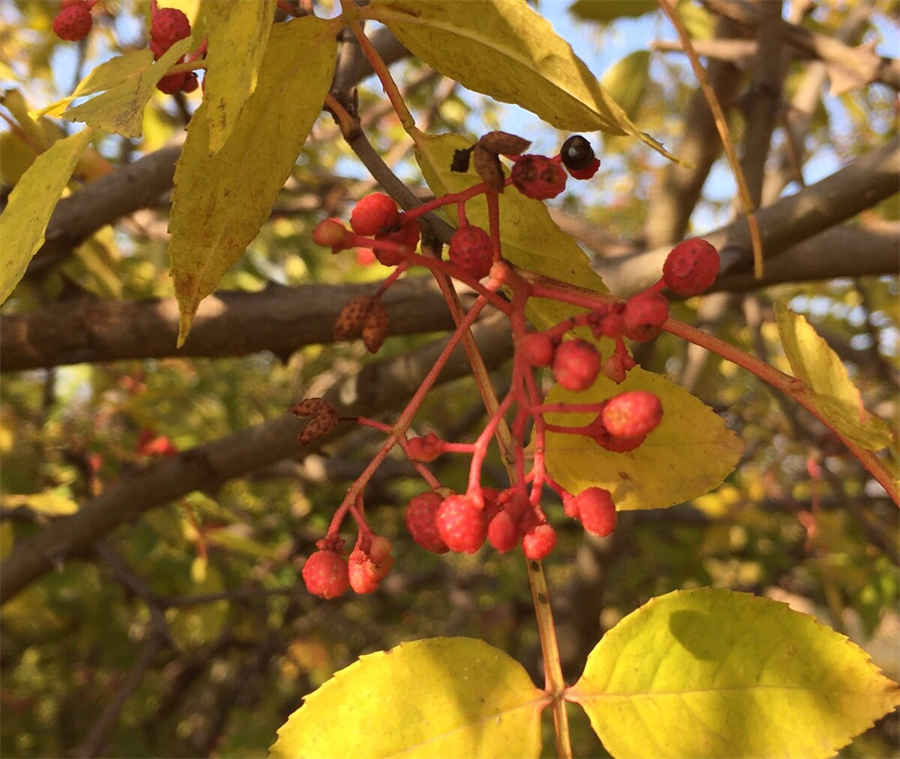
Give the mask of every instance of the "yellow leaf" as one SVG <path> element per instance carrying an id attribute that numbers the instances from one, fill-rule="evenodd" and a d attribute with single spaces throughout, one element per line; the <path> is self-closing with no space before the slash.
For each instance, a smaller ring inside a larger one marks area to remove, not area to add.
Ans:
<path id="1" fill-rule="evenodd" d="M 635 118 L 641 101 L 645 93 L 649 77 L 650 53 L 644 50 L 638 50 L 626 56 L 610 67 L 604 74 L 601 81 L 603 85 L 610 94 L 621 106 L 630 118 Z"/>
<path id="2" fill-rule="evenodd" d="M 519 267 L 565 282 L 600 292 L 606 292 L 602 279 L 592 270 L 588 258 L 571 236 L 562 231 L 551 218 L 543 202 L 527 197 L 511 187 L 499 196 L 502 251 L 504 258 Z M 461 191 L 481 182 L 480 178 L 471 167 L 467 173 L 452 172 L 450 168 L 454 150 L 470 147 L 474 141 L 458 135 L 427 135 L 417 131 L 415 135 L 417 161 L 431 190 L 437 195 Z M 538 328 L 546 328 L 568 317 L 575 309 L 562 304 L 542 300 L 529 303 L 529 318 Z M 485 196 L 481 195 L 466 204 L 466 213 L 470 222 L 487 230 L 489 226 Z M 455 208 L 445 216 L 455 224 L 456 218 Z"/>
<path id="3" fill-rule="evenodd" d="M 4 505 L 8 508 L 24 506 L 38 513 L 48 516 L 60 516 L 72 514 L 78 511 L 78 505 L 72 498 L 69 486 L 64 485 L 38 493 L 23 495 L 10 495 L 4 498 Z"/>
<path id="4" fill-rule="evenodd" d="M 524 668 L 504 652 L 478 640 L 466 638 L 435 638 L 401 644 L 391 650 L 367 655 L 337 673 L 315 692 L 305 697 L 305 702 L 278 731 L 279 738 L 269 751 L 272 759 L 333 759 L 341 756 L 355 759 L 406 758 L 526 759 L 539 756 L 541 746 L 540 713 L 546 702 L 545 694 L 534 686 Z"/>
<path id="5" fill-rule="evenodd" d="M 654 599 L 619 622 L 590 653 L 583 675 L 566 696 L 583 706 L 604 746 L 617 759 L 691 759 L 780 757 L 784 759 L 817 759 L 831 756 L 900 702 L 900 690 L 873 665 L 865 651 L 811 617 L 790 610 L 785 604 L 728 590 L 707 588 L 674 592 Z"/>
<path id="6" fill-rule="evenodd" d="M 6 300 L 24 274 L 31 259 L 44 242 L 46 229 L 50 216 L 69 180 L 81 154 L 87 146 L 93 131 L 89 128 L 67 138 L 58 141 L 34 160 L 10 194 L 7 205 L 0 216 L 0 238 L 3 242 L 3 253 L 0 262 L 0 304 Z"/>
<path id="7" fill-rule="evenodd" d="M 658 6 L 657 0 L 578 0 L 569 7 L 571 13 L 583 19 L 603 23 L 608 23 L 620 17 L 636 17 L 657 10 Z"/>
<path id="8" fill-rule="evenodd" d="M 74 107 L 69 107 L 60 116 L 71 121 L 82 121 L 96 128 L 134 138 L 140 138 L 143 109 L 154 93 L 156 84 L 176 62 L 191 46 L 191 39 L 187 38 L 176 43 L 157 61 L 153 61 L 149 50 L 139 51 L 144 54 L 142 59 L 136 52 L 129 55 L 135 56 L 117 66 L 122 78 L 110 88 L 86 102 Z M 96 78 L 107 85 L 113 79 L 112 75 L 104 73 Z"/>
<path id="9" fill-rule="evenodd" d="M 192 117 L 184 147 L 176 167 L 174 196 L 170 220 L 171 242 L 169 248 L 173 277 L 181 315 L 178 344 L 183 344 L 199 302 L 214 290 L 225 271 L 239 259 L 268 216 L 280 189 L 289 175 L 301 147 L 318 114 L 332 80 L 337 46 L 333 24 L 311 16 L 274 26 L 261 67 L 256 90 L 244 106 L 228 140 L 215 155 L 210 155 L 208 103 L 204 103 Z"/>
<path id="10" fill-rule="evenodd" d="M 557 35 L 548 21 L 521 0 L 469 0 L 465 2 L 435 2 L 431 0 L 375 0 L 360 13 L 383 22 L 410 51 L 446 76 L 455 79 L 465 86 L 500 101 L 519 104 L 559 129 L 581 131 L 601 130 L 613 134 L 631 134 L 668 157 L 674 159 L 658 142 L 641 131 L 604 89 L 566 41 Z"/>
<path id="11" fill-rule="evenodd" d="M 742 442 L 713 411 L 687 391 L 659 375 L 635 366 L 620 385 L 601 375 L 590 389 L 580 392 L 569 391 L 556 384 L 547 396 L 547 403 L 598 403 L 614 395 L 631 390 L 647 390 L 658 396 L 663 408 L 662 422 L 637 449 L 622 453 L 608 451 L 586 436 L 552 432 L 547 434 L 547 467 L 549 474 L 569 491 L 576 494 L 589 487 L 601 487 L 609 490 L 619 510 L 663 508 L 703 495 L 719 485 L 737 464 L 743 447 Z M 580 426 L 592 422 L 596 414 L 554 413 L 546 416 L 548 422 L 570 426 Z"/>
<path id="12" fill-rule="evenodd" d="M 99 92 L 112 89 L 126 81 L 132 81 L 141 76 L 149 68 L 153 61 L 153 55 L 148 48 L 130 51 L 104 62 L 93 69 L 76 87 L 72 94 L 61 99 L 41 109 L 38 114 L 48 116 L 60 116 L 72 101 L 80 97 Z"/>
<path id="13" fill-rule="evenodd" d="M 45 150 L 57 139 L 49 135 L 44 127 L 32 118 L 28 111 L 27 103 L 20 90 L 12 89 L 4 92 L 0 100 L 0 104 L 6 107 L 12 114 L 26 135 L 30 144 L 39 151 Z"/>
<path id="14" fill-rule="evenodd" d="M 259 69 L 273 24 L 275 4 L 272 0 L 245 0 L 236 3 L 232 0 L 208 0 L 203 4 L 208 33 L 207 73 L 204 84 L 205 90 L 204 100 L 208 103 L 209 125 L 209 149 L 214 154 L 224 145 L 244 104 L 256 88 Z"/>
<path id="15" fill-rule="evenodd" d="M 818 335 L 804 316 L 793 313 L 782 304 L 776 304 L 776 319 L 783 347 L 795 377 L 804 382 L 815 405 L 840 433 L 867 450 L 877 451 L 891 444 L 894 436 L 888 423 L 866 411 L 859 391 L 850 379 L 845 366 L 823 338 Z"/>

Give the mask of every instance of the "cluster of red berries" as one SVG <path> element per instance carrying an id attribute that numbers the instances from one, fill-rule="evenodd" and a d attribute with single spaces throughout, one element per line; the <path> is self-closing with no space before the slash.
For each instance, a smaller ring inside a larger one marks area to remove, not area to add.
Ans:
<path id="1" fill-rule="evenodd" d="M 547 432 L 580 435 L 620 455 L 638 448 L 661 422 L 664 408 L 655 394 L 641 390 L 622 392 L 596 404 L 542 404 L 536 386 L 524 380 L 534 368 L 548 367 L 559 385 L 575 393 L 589 389 L 601 374 L 620 384 L 635 365 L 624 340 L 647 341 L 657 336 L 670 316 L 665 290 L 684 297 L 701 293 L 713 283 L 719 271 L 719 253 L 704 240 L 689 239 L 674 247 L 667 258 L 658 283 L 624 300 L 607 300 L 542 332 L 527 332 L 513 319 L 515 341 L 514 378 L 520 389 L 512 390 L 475 443 L 448 443 L 433 433 L 385 444 L 399 444 L 430 486 L 428 491 L 414 497 L 406 506 L 405 523 L 415 542 L 432 553 L 476 553 L 486 542 L 501 554 L 520 546 L 525 558 L 538 561 L 549 555 L 556 543 L 556 533 L 540 507 L 540 488 L 548 486 L 560 495 L 565 513 L 592 535 L 609 536 L 616 524 L 616 508 L 610 491 L 594 486 L 574 495 L 553 480 L 536 461 L 532 473 L 521 474 L 508 490 L 498 491 L 480 485 L 480 467 L 496 426 L 514 402 L 520 413 L 537 419 L 547 413 L 586 412 L 596 414 L 590 423 L 571 427 L 540 419 L 538 446 Z M 355 298 L 343 308 L 334 327 L 336 340 L 362 336 L 370 350 L 377 352 L 388 330 L 387 316 L 379 296 L 418 258 L 413 256 L 419 239 L 418 219 L 426 210 L 456 203 L 460 224 L 449 241 L 449 261 L 436 263 L 437 269 L 475 285 L 489 277 L 480 287 L 483 299 L 504 285 L 514 292 L 510 308 L 524 308 L 524 300 L 536 293 L 501 260 L 498 243 L 487 231 L 466 221 L 465 202 L 479 192 L 501 192 L 507 181 L 527 196 L 543 200 L 563 191 L 568 175 L 583 180 L 594 175 L 600 165 L 588 141 L 578 135 L 568 138 L 556 157 L 523 154 L 528 142 L 507 133 L 492 132 L 454 158 L 453 170 L 465 171 L 470 152 L 484 182 L 472 190 L 436 199 L 425 207 L 403 214 L 391 197 L 379 192 L 364 197 L 353 209 L 348 227 L 336 217 L 319 223 L 312 234 L 317 243 L 335 250 L 370 247 L 381 264 L 397 267 L 374 295 Z M 356 547 L 346 562 L 341 555 L 337 516 L 302 571 L 308 589 L 319 596 L 333 597 L 350 588 L 369 593 L 386 574 L 394 558 L 365 525 L 360 502 L 353 506 L 349 493 L 338 513 L 352 512 L 361 527 Z M 424 466 L 447 452 L 472 455 L 468 490 L 464 493 L 449 493 Z M 323 412 L 318 398 L 300 405 L 311 419 L 301 436 L 305 442 L 330 430 L 337 420 L 335 411 Z M 603 337 L 615 341 L 613 351 L 604 358 L 597 346 Z M 502 179 L 501 154 L 514 162 L 509 180 Z M 589 329 L 596 341 L 569 336 L 576 326 Z M 392 434 L 390 426 L 362 418 L 360 422 Z M 515 443 L 524 448 L 524 431 Z"/>
<path id="2" fill-rule="evenodd" d="M 150 48 L 156 61 L 175 43 L 191 36 L 191 26 L 188 18 L 181 10 L 174 8 L 157 8 L 155 1 L 151 6 Z M 54 19 L 52 26 L 57 36 L 66 41 L 79 41 L 85 38 L 92 28 L 91 8 L 96 4 L 97 0 L 63 0 L 61 9 Z M 198 76 L 192 71 L 169 74 L 162 77 L 157 84 L 157 88 L 168 94 L 174 94 L 180 91 L 191 92 L 198 87 Z M 200 56 L 181 56 L 180 63 Z"/>

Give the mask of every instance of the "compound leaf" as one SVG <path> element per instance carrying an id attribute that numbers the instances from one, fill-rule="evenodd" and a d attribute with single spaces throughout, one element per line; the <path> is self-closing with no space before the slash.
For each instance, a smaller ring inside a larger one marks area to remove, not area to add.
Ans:
<path id="1" fill-rule="evenodd" d="M 208 33 L 207 75 L 204 82 L 205 92 L 204 99 L 208 102 L 209 142 L 211 152 L 216 152 L 224 145 L 244 104 L 257 86 L 259 66 L 263 58 L 273 24 L 275 4 L 272 0 L 245 0 L 236 3 L 231 0 L 206 0 L 203 7 Z"/>
<path id="2" fill-rule="evenodd" d="M 637 449 L 622 453 L 609 451 L 585 436 L 548 431 L 546 438 L 546 463 L 549 474 L 570 492 L 577 493 L 589 487 L 601 487 L 609 490 L 619 510 L 649 509 L 667 507 L 704 494 L 718 486 L 737 464 L 743 447 L 740 438 L 727 427 L 721 417 L 686 390 L 658 374 L 634 366 L 620 385 L 601 375 L 590 389 L 576 393 L 555 385 L 547 396 L 546 403 L 598 403 L 614 395 L 631 390 L 647 390 L 657 395 L 663 407 L 662 421 Z M 545 415 L 548 422 L 570 426 L 580 426 L 592 422 L 596 414 L 553 413 Z"/>
<path id="3" fill-rule="evenodd" d="M 534 686 L 524 668 L 504 652 L 479 640 L 467 638 L 435 638 L 401 644 L 391 650 L 367 655 L 337 673 L 315 692 L 305 697 L 304 703 L 278 731 L 279 737 L 270 750 L 271 759 L 330 759 L 340 757 L 375 759 L 383 757 L 469 757 L 476 759 L 539 757 L 541 746 L 540 713 L 546 702 L 545 694 Z"/>
<path id="4" fill-rule="evenodd" d="M 7 299 L 24 274 L 31 259 L 44 243 L 46 229 L 52 213 L 76 166 L 81 155 L 89 143 L 93 130 L 88 128 L 64 139 L 59 140 L 37 157 L 23 174 L 9 196 L 7 205 L 0 216 L 0 238 L 3 242 L 3 256 L 0 262 L 0 304 Z"/>
<path id="5" fill-rule="evenodd" d="M 98 129 L 117 133 L 126 137 L 137 138 L 141 136 L 144 107 L 153 95 L 157 83 L 176 62 L 191 47 L 191 38 L 177 42 L 156 61 L 152 61 L 152 53 L 148 50 L 139 51 L 100 65 L 99 70 L 108 65 L 109 69 L 90 76 L 78 86 L 85 88 L 78 94 L 88 94 L 108 87 L 105 91 L 82 104 L 68 108 L 61 114 L 62 118 L 72 121 L 83 122 Z"/>
<path id="6" fill-rule="evenodd" d="M 588 258 L 571 236 L 565 233 L 553 222 L 545 205 L 540 201 L 524 196 L 513 187 L 508 187 L 499 197 L 502 253 L 505 259 L 524 269 L 575 285 L 600 292 L 606 292 L 602 279 L 592 270 Z M 415 131 L 416 157 L 427 183 L 435 195 L 458 192 L 480 183 L 481 179 L 471 167 L 464 173 L 450 171 L 454 150 L 469 148 L 474 141 L 458 135 L 429 135 Z M 541 300 L 529 305 L 529 317 L 536 326 L 543 328 L 551 326 L 568 317 L 576 309 L 551 301 Z M 489 226 L 486 199 L 481 195 L 467 203 L 466 212 L 469 222 L 487 230 Z M 455 208 L 445 217 L 456 224 Z"/>
<path id="7" fill-rule="evenodd" d="M 840 433 L 867 450 L 879 450 L 891 444 L 893 437 L 890 426 L 883 420 L 867 412 L 863 405 L 860 392 L 850 379 L 844 364 L 823 338 L 819 336 L 804 316 L 792 312 L 781 304 L 776 304 L 776 319 L 783 347 L 795 377 L 803 381 L 815 405 Z"/>
<path id="8" fill-rule="evenodd" d="M 659 142 L 640 131 L 602 86 L 566 41 L 556 34 L 550 23 L 521 0 L 468 0 L 464 2 L 435 2 L 431 0 L 374 0 L 362 13 L 385 24 L 412 53 L 445 75 L 476 91 L 500 101 L 519 104 L 559 129 L 574 131 L 600 130 L 616 135 L 631 134 L 673 160 Z"/>
<path id="9" fill-rule="evenodd" d="M 333 76 L 337 44 L 333 24 L 310 16 L 274 26 L 260 69 L 256 90 L 244 105 L 228 139 L 217 153 L 210 155 L 210 104 L 204 103 L 192 117 L 185 145 L 176 167 L 174 196 L 170 220 L 172 273 L 181 316 L 178 344 L 183 344 L 200 301 L 214 290 L 225 271 L 239 259 L 268 217 L 278 193 L 290 173 L 299 152 L 319 112 Z"/>
<path id="10" fill-rule="evenodd" d="M 831 756 L 900 702 L 900 689 L 874 666 L 866 653 L 842 635 L 778 602 L 728 590 L 707 588 L 673 592 L 654 599 L 619 622 L 590 653 L 583 675 L 566 696 L 584 707 L 598 736 L 615 759 L 691 759 L 781 757 L 785 759 L 814 759 Z"/>

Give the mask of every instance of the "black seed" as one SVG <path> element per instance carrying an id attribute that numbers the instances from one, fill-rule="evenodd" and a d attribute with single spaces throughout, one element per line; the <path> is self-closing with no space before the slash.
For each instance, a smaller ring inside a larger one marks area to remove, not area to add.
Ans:
<path id="1" fill-rule="evenodd" d="M 587 139 L 580 135 L 572 135 L 563 144 L 560 151 L 562 160 L 567 169 L 575 171 L 589 168 L 595 159 L 595 155 L 593 149 Z"/>

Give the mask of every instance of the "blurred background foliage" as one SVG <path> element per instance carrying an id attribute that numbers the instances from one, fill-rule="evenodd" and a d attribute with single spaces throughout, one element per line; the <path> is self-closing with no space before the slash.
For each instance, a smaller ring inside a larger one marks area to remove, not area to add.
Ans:
<path id="1" fill-rule="evenodd" d="M 285 460 L 210 492 L 194 492 L 105 537 L 93 555 L 65 561 L 2 607 L 2 755 L 7 756 L 263 756 L 278 727 L 306 694 L 361 654 L 427 635 L 477 636 L 511 653 L 540 681 L 540 650 L 520 555 L 433 556 L 414 546 L 403 526 L 403 505 L 423 487 L 403 460 L 390 458 L 366 495 L 372 524 L 393 541 L 398 564 L 377 594 L 322 602 L 304 593 L 298 573 L 348 484 L 365 465 L 381 436 L 365 428 L 348 433 L 314 454 Z M 664 511 L 622 513 L 617 531 L 607 539 L 590 538 L 553 503 L 547 507 L 561 540 L 547 563 L 566 676 L 572 682 L 603 631 L 655 595 L 679 588 L 712 585 L 768 595 L 811 613 L 861 643 L 892 679 L 900 678 L 896 507 L 814 419 L 731 365 L 666 335 L 636 350 L 641 365 L 681 383 L 716 410 L 747 443 L 742 463 L 716 492 Z M 357 342 L 223 359 L 158 358 L 5 373 L 0 401 L 0 451 L 3 457 L 1 552 L 150 462 L 256 425 L 360 370 L 371 359 Z M 673 313 L 785 368 L 771 306 L 784 301 L 807 316 L 845 361 L 870 410 L 897 421 L 899 285 L 895 277 L 865 277 L 719 293 L 677 304 Z M 311 243 L 310 231 L 326 215 L 342 215 L 374 185 L 324 114 L 302 152 L 269 223 L 221 284 L 223 290 L 263 291 L 268 284 L 372 282 L 388 272 L 361 252 L 334 256 Z M 649 40 L 674 36 L 648 3 L 536 3 L 558 25 L 578 29 L 585 58 L 626 39 L 644 52 L 627 52 L 604 79 L 644 129 L 675 149 L 692 127 L 682 118 L 696 85 L 681 55 L 650 50 Z M 58 4 L 44 0 L 0 0 L 0 77 L 5 88 L 20 88 L 33 109 L 59 98 L 99 61 L 143 43 L 145 1 L 107 0 L 88 41 L 62 44 L 49 31 Z M 48 276 L 23 282 L 3 313 L 31 313 L 52 302 L 83 298 L 134 300 L 172 295 L 166 255 L 167 197 L 100 232 Z M 598 177 L 553 202 L 558 211 L 601 232 L 610 249 L 641 250 L 664 166 L 645 146 L 621 138 L 607 140 Z M 835 97 L 824 89 L 802 139 L 804 171 L 811 182 L 896 135 L 896 92 L 875 83 Z M 481 132 L 498 127 L 527 135 L 549 153 L 565 138 L 516 108 L 488 102 L 408 58 L 393 67 L 420 125 L 431 131 Z M 96 151 L 114 166 L 182 139 L 185 120 L 199 103 L 200 91 L 186 97 L 157 96 L 145 113 L 143 141 L 103 138 Z M 415 431 L 471 441 L 485 419 L 472 382 L 462 379 L 439 386 L 416 419 Z M 362 120 L 376 148 L 405 180 L 422 190 L 407 139 L 371 79 L 358 90 Z M 699 233 L 732 217 L 734 191 L 726 165 L 718 159 L 692 214 L 690 232 Z M 895 713 L 842 752 L 847 757 L 895 757 L 900 726 Z M 28 147 L 0 125 L 4 195 L 28 161 Z M 821 2 L 803 17 L 806 26 L 835 35 L 856 3 Z M 856 41 L 881 40 L 895 25 L 898 2 L 877 0 Z M 699 5 L 682 1 L 680 7 L 698 39 L 715 36 L 716 20 Z M 572 711 L 578 756 L 606 756 L 582 716 Z M 444 485 L 460 487 L 467 476 L 463 460 L 444 456 L 433 467 Z M 900 217 L 896 196 L 857 218 L 856 223 L 889 224 Z M 729 113 L 736 143 L 744 127 L 740 99 L 754 96 L 744 71 Z M 437 336 L 391 337 L 380 355 L 401 355 Z M 809 61 L 794 61 L 784 79 L 787 102 L 808 73 Z M 505 485 L 497 458 L 488 463 L 490 485 Z M 787 143 L 783 127 L 774 134 L 773 154 Z M 508 382 L 506 367 L 493 374 L 497 388 Z"/>

